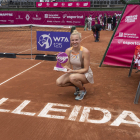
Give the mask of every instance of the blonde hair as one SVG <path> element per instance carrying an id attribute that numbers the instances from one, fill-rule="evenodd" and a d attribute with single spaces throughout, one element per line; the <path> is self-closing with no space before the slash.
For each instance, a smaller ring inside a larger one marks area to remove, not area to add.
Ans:
<path id="1" fill-rule="evenodd" d="M 73 30 L 72 34 L 70 35 L 70 39 L 72 35 L 79 35 L 80 40 L 81 38 L 81 32 L 80 34 L 77 30 Z"/>

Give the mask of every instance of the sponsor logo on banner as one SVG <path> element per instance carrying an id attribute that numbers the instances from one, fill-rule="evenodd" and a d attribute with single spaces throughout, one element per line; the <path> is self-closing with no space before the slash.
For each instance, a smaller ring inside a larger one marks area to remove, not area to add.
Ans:
<path id="1" fill-rule="evenodd" d="M 13 13 L 0 13 L 0 16 L 13 16 Z"/>
<path id="2" fill-rule="evenodd" d="M 73 5 L 73 3 L 68 3 L 68 5 L 69 7 Z"/>
<path id="3" fill-rule="evenodd" d="M 123 37 L 123 32 L 119 32 L 119 37 Z"/>
<path id="4" fill-rule="evenodd" d="M 80 3 L 76 3 L 76 6 L 79 7 L 80 5 Z"/>
<path id="5" fill-rule="evenodd" d="M 28 22 L 30 18 L 29 14 L 26 14 L 25 18 Z"/>
<path id="6" fill-rule="evenodd" d="M 81 16 L 76 15 L 78 16 L 67 16 L 67 14 L 64 14 L 63 17 L 64 18 L 77 19 L 75 18 L 79 19 L 83 19 L 83 15 Z"/>
<path id="7" fill-rule="evenodd" d="M 53 22 L 48 20 L 47 20 L 47 22 Z"/>
<path id="8" fill-rule="evenodd" d="M 138 34 L 133 33 L 127 33 L 119 32 L 119 37 L 129 38 L 133 38 L 138 39 L 140 37 L 136 35 Z"/>
<path id="9" fill-rule="evenodd" d="M 140 42 L 132 41 L 123 41 L 123 44 L 130 45 L 140 45 Z"/>
<path id="10" fill-rule="evenodd" d="M 60 21 L 52 21 L 56 23 L 60 23 Z"/>
<path id="11" fill-rule="evenodd" d="M 123 39 L 118 39 L 118 44 L 121 44 L 123 41 Z"/>
<path id="12" fill-rule="evenodd" d="M 58 6 L 58 3 L 53 3 L 53 6 Z"/>
<path id="13" fill-rule="evenodd" d="M 72 21 L 65 21 L 68 23 L 72 23 Z"/>
<path id="14" fill-rule="evenodd" d="M 61 2 L 63 3 L 60 5 L 65 6 L 65 3 Z"/>
<path id="15" fill-rule="evenodd" d="M 8 20 L 0 20 L 0 22 L 6 22 Z"/>
<path id="16" fill-rule="evenodd" d="M 67 16 L 67 14 L 65 14 L 64 13 L 63 18 L 66 18 Z"/>
<path id="17" fill-rule="evenodd" d="M 82 23 L 79 21 L 73 21 L 73 23 Z"/>
<path id="18" fill-rule="evenodd" d="M 130 16 L 126 16 L 125 18 L 125 22 L 129 23 L 134 22 L 137 20 L 138 16 L 139 15 L 132 15 Z"/>
<path id="19" fill-rule="evenodd" d="M 47 6 L 50 6 L 50 3 L 46 3 Z"/>
<path id="20" fill-rule="evenodd" d="M 35 20 L 41 20 L 41 17 L 38 17 L 37 13 L 35 18 L 34 16 L 32 19 Z"/>
<path id="21" fill-rule="evenodd" d="M 118 44 L 133 45 L 140 45 L 140 42 L 134 41 L 125 41 L 122 39 L 118 39 Z"/>
<path id="22" fill-rule="evenodd" d="M 9 22 L 14 23 L 14 20 L 8 20 Z"/>
<path id="23" fill-rule="evenodd" d="M 67 49 L 66 48 L 70 47 L 70 33 L 68 32 L 53 32 L 37 31 L 37 50 L 52 51 L 56 51 L 63 52 Z"/>
<path id="24" fill-rule="evenodd" d="M 45 13 L 44 18 L 60 18 L 58 14 L 46 14 Z"/>
<path id="25" fill-rule="evenodd" d="M 19 17 L 21 16 L 19 15 L 18 15 L 18 18 L 15 18 L 19 20 L 24 18 Z"/>
<path id="26" fill-rule="evenodd" d="M 41 7 L 42 5 L 42 3 L 38 3 L 38 6 Z"/>
<path id="27" fill-rule="evenodd" d="M 83 3 L 83 6 L 88 6 L 88 3 Z"/>
<path id="28" fill-rule="evenodd" d="M 121 14 L 116 14 L 116 18 L 117 17 L 119 16 L 120 18 Z"/>

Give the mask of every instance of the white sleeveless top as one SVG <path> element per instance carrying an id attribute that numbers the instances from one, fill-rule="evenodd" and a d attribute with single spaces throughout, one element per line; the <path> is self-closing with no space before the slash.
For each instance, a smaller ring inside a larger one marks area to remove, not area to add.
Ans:
<path id="1" fill-rule="evenodd" d="M 71 47 L 70 54 L 69 58 L 70 56 L 70 63 L 72 66 L 74 70 L 78 70 L 83 68 L 84 66 L 82 58 L 82 53 L 83 49 L 82 45 L 79 52 L 80 53 L 74 54 L 72 52 L 73 47 Z M 86 77 L 89 82 L 90 83 L 94 83 L 93 77 L 93 73 L 90 67 L 90 65 L 88 71 L 89 72 L 84 73 Z"/>

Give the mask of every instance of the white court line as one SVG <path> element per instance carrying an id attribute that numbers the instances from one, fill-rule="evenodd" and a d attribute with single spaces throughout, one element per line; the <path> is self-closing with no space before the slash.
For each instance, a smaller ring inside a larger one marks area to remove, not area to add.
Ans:
<path id="1" fill-rule="evenodd" d="M 31 50 L 31 49 L 26 49 L 28 50 L 22 51 L 16 54 L 19 54 L 26 51 Z M 33 47 L 32 50 L 33 49 L 37 47 Z"/>
<path id="2" fill-rule="evenodd" d="M 1 58 L 0 60 L 4 59 L 5 58 Z"/>
<path id="3" fill-rule="evenodd" d="M 82 41 L 92 35 L 94 34 L 92 34 L 86 37 L 81 40 Z"/>
<path id="4" fill-rule="evenodd" d="M 42 60 L 41 62 L 40 62 L 29 68 L 14 76 L 1 83 L 0 84 L 1 85 L 2 85 L 7 82 L 16 77 L 29 70 L 43 62 Z"/>

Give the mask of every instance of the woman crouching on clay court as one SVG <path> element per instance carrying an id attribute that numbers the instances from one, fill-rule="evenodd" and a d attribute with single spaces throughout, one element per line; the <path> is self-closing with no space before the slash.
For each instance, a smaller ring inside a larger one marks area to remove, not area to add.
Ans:
<path id="1" fill-rule="evenodd" d="M 64 66 L 67 70 L 67 72 L 63 75 L 59 77 L 56 81 L 56 84 L 61 87 L 72 86 L 74 86 L 76 90 L 77 91 L 73 94 L 77 97 L 74 98 L 77 100 L 82 100 L 86 94 L 86 90 L 84 86 L 82 85 L 89 83 L 94 83 L 93 78 L 93 73 L 89 65 L 90 65 L 90 53 L 87 48 L 84 47 L 80 45 L 81 39 L 81 34 L 76 30 L 74 30 L 70 37 L 72 47 L 68 48 L 65 52 L 68 56 L 69 60 L 67 61 L 66 66 Z"/>

